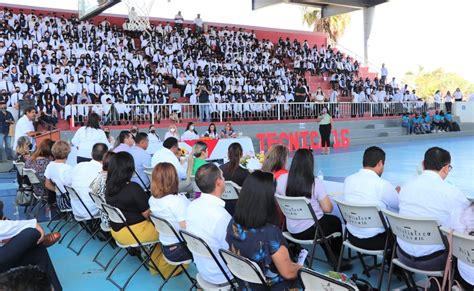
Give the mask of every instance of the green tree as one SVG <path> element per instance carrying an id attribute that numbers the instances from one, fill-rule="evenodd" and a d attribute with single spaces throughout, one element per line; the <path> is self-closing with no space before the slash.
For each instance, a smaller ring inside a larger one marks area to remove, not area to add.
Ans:
<path id="1" fill-rule="evenodd" d="M 426 100 L 428 100 L 432 98 L 437 90 L 440 90 L 443 95 L 448 91 L 452 93 L 458 88 L 460 88 L 464 95 L 474 92 L 474 84 L 470 83 L 458 74 L 451 72 L 446 72 L 443 68 L 438 68 L 432 71 L 427 71 L 421 66 L 420 66 L 417 73 L 410 72 L 406 72 L 402 81 L 410 87 L 415 88 L 418 96 Z"/>
<path id="2" fill-rule="evenodd" d="M 343 34 L 350 23 L 351 18 L 349 14 L 340 14 L 340 15 L 322 18 L 320 10 L 312 8 L 304 7 L 303 10 L 303 23 L 305 23 L 311 27 L 312 26 L 314 31 L 327 33 L 328 37 L 328 41 L 330 45 L 335 45 Z"/>

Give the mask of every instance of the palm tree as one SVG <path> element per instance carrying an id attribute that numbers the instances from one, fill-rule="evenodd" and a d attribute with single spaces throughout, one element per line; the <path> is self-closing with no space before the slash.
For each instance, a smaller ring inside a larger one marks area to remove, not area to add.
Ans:
<path id="1" fill-rule="evenodd" d="M 339 38 L 343 35 L 350 22 L 351 19 L 349 14 L 340 14 L 340 15 L 322 18 L 321 15 L 321 10 L 311 9 L 304 7 L 303 10 L 303 22 L 309 25 L 314 27 L 314 31 L 327 33 L 328 39 L 329 44 L 334 45 L 338 42 Z"/>

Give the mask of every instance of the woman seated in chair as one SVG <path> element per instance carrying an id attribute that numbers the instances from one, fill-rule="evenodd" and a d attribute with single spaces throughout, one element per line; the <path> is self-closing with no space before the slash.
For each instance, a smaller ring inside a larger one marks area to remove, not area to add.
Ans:
<path id="1" fill-rule="evenodd" d="M 16 149 L 16 154 L 17 158 L 16 161 L 25 163 L 26 159 L 30 159 L 30 152 L 32 145 L 29 137 L 25 136 L 23 136 L 18 139 Z M 21 176 L 19 172 L 17 172 L 17 179 L 19 187 L 20 188 L 22 188 L 24 184 L 25 185 L 31 185 L 27 176 Z"/>
<path id="2" fill-rule="evenodd" d="M 453 230 L 469 235 L 474 236 L 474 202 L 472 202 L 470 206 L 466 208 L 453 211 L 450 216 L 450 225 Z M 467 264 L 458 260 L 457 264 L 455 266 L 454 275 L 454 279 L 458 281 L 462 287 L 466 290 L 474 290 L 474 267 Z"/>
<path id="3" fill-rule="evenodd" d="M 332 203 L 326 192 L 325 188 L 321 180 L 314 177 L 314 159 L 312 151 L 308 149 L 299 149 L 295 154 L 289 171 L 287 175 L 282 176 L 282 180 L 278 185 L 276 192 L 277 193 L 291 197 L 305 197 L 310 199 L 311 205 L 317 217 L 320 227 L 326 237 L 337 232 L 342 233 L 342 229 L 341 222 L 338 217 L 329 214 L 333 209 Z M 298 220 L 286 219 L 288 231 L 296 238 L 302 240 L 314 240 L 316 228 L 317 225 L 314 220 Z M 335 257 L 336 261 L 331 263 L 336 263 L 342 246 L 342 236 L 330 240 L 328 243 Z M 330 264 L 331 258 L 329 250 L 322 244 L 323 249 Z M 347 262 L 343 266 L 345 269 Z"/>
<path id="4" fill-rule="evenodd" d="M 27 168 L 35 170 L 38 177 L 44 184 L 45 181 L 44 174 L 48 165 L 52 160 L 52 154 L 51 149 L 54 143 L 51 139 L 45 139 L 38 145 L 36 149 L 31 156 L 25 156 L 25 168 Z M 48 198 L 48 203 L 53 205 L 56 201 L 56 193 L 48 190 L 38 185 L 33 185 L 34 192 L 39 196 Z"/>
<path id="5" fill-rule="evenodd" d="M 120 209 L 125 216 L 126 222 L 130 229 L 137 237 L 140 242 L 144 243 L 158 240 L 158 233 L 149 219 L 150 211 L 148 203 L 148 196 L 140 185 L 131 181 L 135 169 L 133 157 L 127 152 L 119 152 L 112 156 L 109 162 L 107 177 L 105 197 L 107 203 Z M 111 223 L 111 236 L 118 242 L 125 245 L 137 243 L 129 229 L 123 224 Z M 164 276 L 168 276 L 174 267 L 168 265 L 164 260 L 160 249 L 157 245 L 151 255 L 153 261 Z M 150 268 L 151 273 L 157 272 Z"/>
<path id="6" fill-rule="evenodd" d="M 154 169 L 152 174 L 151 189 L 152 196 L 149 200 L 150 210 L 153 215 L 167 220 L 174 228 L 177 234 L 181 230 L 186 230 L 186 220 L 185 222 L 186 211 L 190 201 L 183 195 L 178 193 L 178 189 L 179 181 L 176 169 L 171 163 L 159 163 Z M 192 255 L 184 244 L 179 243 L 178 239 L 174 236 L 169 236 L 164 234 L 160 234 L 160 240 L 164 254 L 169 260 L 178 262 L 192 259 Z"/>
<path id="7" fill-rule="evenodd" d="M 297 283 L 297 273 L 301 266 L 291 261 L 288 250 L 288 245 L 279 227 L 277 226 L 278 218 L 275 210 L 276 206 L 274 196 L 276 186 L 271 173 L 259 171 L 255 171 L 247 177 L 241 190 L 234 215 L 228 226 L 226 240 L 229 245 L 229 250 L 253 261 L 259 265 L 262 270 L 268 285 L 274 290 L 286 290 L 292 288 L 298 288 Z M 237 279 L 240 288 L 244 289 L 259 290 L 268 290 L 268 286 L 259 285 L 241 281 Z"/>

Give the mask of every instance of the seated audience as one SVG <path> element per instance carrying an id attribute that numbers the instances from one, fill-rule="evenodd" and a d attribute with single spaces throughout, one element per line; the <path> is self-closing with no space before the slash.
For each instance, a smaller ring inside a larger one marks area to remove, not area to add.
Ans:
<path id="1" fill-rule="evenodd" d="M 220 136 L 220 138 L 236 138 L 237 136 L 237 132 L 235 132 L 230 123 L 226 123 L 225 128 L 221 131 Z"/>
<path id="2" fill-rule="evenodd" d="M 201 141 L 199 141 L 195 143 L 193 147 L 192 152 L 189 156 L 187 170 L 187 177 L 193 176 L 195 175 L 198 168 L 207 163 L 206 159 L 208 158 L 208 149 L 207 144 Z"/>
<path id="3" fill-rule="evenodd" d="M 226 268 L 224 263 L 220 258 L 218 251 L 220 249 L 228 249 L 229 245 L 226 241 L 226 235 L 227 227 L 231 218 L 230 214 L 224 208 L 225 202 L 220 198 L 225 189 L 225 181 L 220 170 L 216 165 L 210 163 L 200 167 L 196 174 L 195 180 L 198 187 L 202 192 L 201 196 L 197 199 L 193 200 L 188 207 L 186 217 L 186 226 L 188 231 L 202 238 L 207 243 L 222 265 L 226 270 L 228 276 L 232 279 L 232 276 Z M 205 281 L 215 284 L 223 284 L 228 282 L 217 266 L 212 258 L 195 255 L 194 260 L 198 271 Z"/>
<path id="4" fill-rule="evenodd" d="M 190 122 L 187 124 L 186 131 L 182 134 L 181 139 L 182 141 L 191 140 L 195 140 L 199 139 L 199 135 L 198 135 L 193 122 Z"/>
<path id="5" fill-rule="evenodd" d="M 266 154 L 264 161 L 262 165 L 262 171 L 274 173 L 274 177 L 278 185 L 281 178 L 288 174 L 288 170 L 286 169 L 286 165 L 288 161 L 289 151 L 287 147 L 283 145 L 273 145 Z M 285 192 L 285 188 L 281 186 L 277 186 L 277 193 L 283 195 Z M 280 193 L 279 189 L 283 189 Z"/>
<path id="6" fill-rule="evenodd" d="M 432 147 L 426 151 L 423 162 L 423 172 L 418 176 L 406 183 L 402 188 L 399 195 L 399 213 L 403 215 L 418 217 L 435 217 L 442 225 L 449 226 L 449 217 L 451 212 L 459 209 L 466 208 L 470 204 L 465 195 L 455 186 L 445 181 L 445 180 L 452 168 L 451 163 L 451 157 L 449 152 L 439 147 Z M 444 245 L 414 245 L 397 239 L 399 246 L 397 250 L 397 255 L 401 262 L 411 267 L 426 270 L 435 271 L 444 270 L 447 254 Z"/>
<path id="7" fill-rule="evenodd" d="M 71 169 L 70 165 L 66 164 L 67 158 L 69 154 L 71 149 L 69 144 L 65 141 L 60 140 L 55 142 L 51 150 L 54 161 L 50 162 L 47 166 L 44 174 L 45 180 L 45 187 L 51 191 L 56 192 L 56 197 L 57 205 L 59 209 L 69 209 L 71 208 L 69 196 L 66 193 L 64 186 L 66 181 L 65 174 Z M 58 191 L 55 191 L 57 187 Z"/>
<path id="8" fill-rule="evenodd" d="M 88 118 L 86 125 L 80 128 L 75 132 L 74 136 L 71 141 L 71 144 L 77 148 L 77 163 L 79 163 L 92 160 L 91 154 L 93 146 L 98 143 L 103 143 L 109 146 L 109 141 L 106 136 L 104 132 L 100 127 L 100 119 L 99 115 L 95 113 L 91 113 Z"/>
<path id="9" fill-rule="evenodd" d="M 17 144 L 15 151 L 16 151 L 17 162 L 23 162 L 23 164 L 26 160 L 31 158 L 30 155 L 30 150 L 32 145 L 29 137 L 25 136 L 23 136 L 18 139 Z M 17 172 L 17 179 L 19 187 L 22 188 L 24 184 L 25 185 L 30 185 L 29 179 L 25 176 L 21 176 L 19 172 Z"/>
<path id="10" fill-rule="evenodd" d="M 246 178 L 250 174 L 248 170 L 244 168 L 240 165 L 240 161 L 243 155 L 243 151 L 242 147 L 239 143 L 235 142 L 230 145 L 228 149 L 228 162 L 220 166 L 220 168 L 226 181 L 231 181 L 235 183 L 240 186 L 242 186 Z"/>
<path id="11" fill-rule="evenodd" d="M 241 190 L 233 218 L 227 226 L 227 231 L 226 240 L 229 245 L 229 250 L 239 255 L 247 258 L 258 264 L 262 270 L 268 285 L 270 285 L 272 290 L 288 290 L 292 288 L 298 288 L 297 281 L 297 274 L 301 266 L 292 262 L 288 249 L 288 244 L 282 234 L 281 229 L 277 226 L 278 220 L 274 195 L 276 188 L 276 184 L 271 173 L 255 171 L 246 179 Z M 270 288 L 257 284 L 246 282 L 236 278 L 240 289 L 251 290 L 269 290 Z"/>
<path id="12" fill-rule="evenodd" d="M 168 139 L 169 137 L 173 137 L 177 139 L 179 142 L 180 138 L 180 135 L 178 131 L 177 126 L 174 124 L 170 124 L 168 131 L 165 133 L 164 140 Z"/>
<path id="13" fill-rule="evenodd" d="M 161 140 L 161 139 L 158 133 L 157 133 L 155 128 L 153 124 L 152 123 L 149 127 L 149 131 L 148 135 L 149 143 L 152 144 L 156 144 L 162 141 Z"/>
<path id="14" fill-rule="evenodd" d="M 473 236 L 474 234 L 474 202 L 471 202 L 470 206 L 466 208 L 462 209 L 458 209 L 450 213 L 450 227 L 454 230 L 458 232 Z M 458 281 L 462 287 L 466 290 L 474 290 L 474 267 L 463 262 L 458 260 L 454 268 L 454 279 Z"/>
<path id="15" fill-rule="evenodd" d="M 46 248 L 58 241 L 60 237 L 60 233 L 51 233 L 47 235 L 41 226 L 37 223 L 36 219 L 11 221 L 13 220 L 4 220 L 0 219 L 0 274 L 16 267 L 32 265 L 36 266 L 47 274 L 48 278 L 55 290 L 63 290 L 50 257 Z M 16 289 L 6 289 L 9 290 L 18 290 Z M 2 289 L 1 284 L 0 289 Z"/>
<path id="16" fill-rule="evenodd" d="M 168 137 L 163 143 L 163 147 L 156 152 L 153 156 L 151 162 L 151 166 L 153 167 L 162 162 L 170 163 L 175 166 L 180 180 L 179 187 L 179 192 L 192 192 L 192 186 L 190 182 L 185 179 L 187 179 L 186 168 L 182 164 L 180 160 L 180 155 L 181 153 L 178 144 L 178 140 L 173 137 Z"/>
<path id="17" fill-rule="evenodd" d="M 409 113 L 404 113 L 402 117 L 402 127 L 406 128 L 407 130 L 407 134 L 412 134 L 413 130 L 412 121 L 408 114 Z"/>
<path id="18" fill-rule="evenodd" d="M 25 156 L 25 168 L 27 168 L 35 170 L 38 177 L 44 184 L 45 180 L 44 174 L 47 166 L 52 160 L 51 148 L 54 143 L 51 139 L 45 139 L 38 145 L 36 149 L 31 156 Z M 56 196 L 54 192 L 53 193 L 45 192 L 45 190 L 42 186 L 38 185 L 34 185 L 34 190 L 37 195 L 42 196 L 48 196 L 48 203 L 53 204 L 55 201 Z"/>
<path id="19" fill-rule="evenodd" d="M 112 150 L 116 153 L 123 151 L 130 152 L 131 147 L 133 146 L 135 142 L 133 136 L 131 132 L 127 130 L 122 130 L 124 131 L 121 131 L 117 139 L 115 148 Z"/>
<path id="20" fill-rule="evenodd" d="M 89 193 L 90 189 L 90 185 L 102 170 L 102 164 L 103 158 L 108 149 L 107 145 L 103 143 L 96 143 L 92 149 L 92 160 L 90 161 L 79 163 L 64 174 L 65 185 L 72 187 L 77 193 L 82 200 L 89 211 L 89 213 L 78 199 L 71 199 L 71 204 L 74 215 L 84 218 L 89 218 L 90 215 L 94 216 L 98 214 L 99 210 L 90 197 Z"/>
<path id="21" fill-rule="evenodd" d="M 150 213 L 150 208 L 148 202 L 149 197 L 137 183 L 131 181 L 134 171 L 134 164 L 133 157 L 127 152 L 119 152 L 112 156 L 109 162 L 107 177 L 105 196 L 106 202 L 112 206 L 119 208 L 124 215 L 127 223 L 140 242 L 148 242 L 158 240 L 158 233 L 152 223 L 148 220 Z M 136 244 L 136 240 L 125 225 L 111 222 L 111 236 L 118 242 L 122 244 Z M 152 260 L 159 269 L 162 274 L 166 276 L 173 270 L 173 267 L 167 264 L 164 260 L 160 248 L 156 246 L 152 254 Z M 154 268 L 150 268 L 150 273 L 155 273 Z"/>
<path id="22" fill-rule="evenodd" d="M 380 209 L 398 210 L 398 194 L 399 188 L 395 188 L 392 184 L 381 177 L 384 171 L 385 159 L 385 152 L 379 147 L 372 146 L 366 149 L 363 156 L 363 168 L 356 173 L 345 178 L 344 185 L 344 199 L 349 202 L 358 203 L 366 203 L 378 205 Z M 347 225 L 348 235 L 349 241 L 355 246 L 371 250 L 384 250 L 387 234 L 384 228 L 359 228 L 351 225 Z"/>
<path id="23" fill-rule="evenodd" d="M 219 134 L 217 132 L 216 125 L 213 123 L 211 123 L 208 128 L 208 129 L 203 135 L 203 137 L 207 137 L 211 139 L 217 139 L 219 138 Z"/>
<path id="24" fill-rule="evenodd" d="M 161 218 L 165 219 L 172 224 L 177 233 L 181 230 L 186 230 L 186 211 L 190 201 L 183 195 L 178 193 L 178 187 L 179 181 L 176 170 L 172 164 L 168 163 L 161 163 L 156 165 L 152 173 L 151 190 L 152 196 L 149 200 L 150 209 L 152 214 Z M 183 261 L 193 258 L 185 244 L 180 244 L 177 238 L 173 235 L 160 234 L 160 242 L 164 253 L 167 258 L 174 261 Z"/>
<path id="25" fill-rule="evenodd" d="M 135 145 L 130 148 L 129 152 L 133 157 L 134 159 L 136 175 L 132 179 L 132 181 L 137 183 L 142 186 L 143 189 L 147 188 L 150 183 L 148 176 L 144 172 L 145 169 L 144 166 L 149 166 L 151 163 L 151 155 L 147 151 L 149 143 L 148 135 L 143 132 L 138 132 L 135 137 Z"/>
<path id="26" fill-rule="evenodd" d="M 317 217 L 319 226 L 326 236 L 337 232 L 342 233 L 342 229 L 341 222 L 338 217 L 330 214 L 333 209 L 333 205 L 327 193 L 322 181 L 315 177 L 313 173 L 315 168 L 314 157 L 311 150 L 307 149 L 300 149 L 296 151 L 290 169 L 287 175 L 281 177 L 282 181 L 277 187 L 281 187 L 277 193 L 281 192 L 285 189 L 285 195 L 291 197 L 305 197 L 310 199 L 311 205 Z M 286 218 L 286 223 L 288 230 L 295 238 L 303 240 L 310 240 L 315 238 L 317 225 L 314 220 L 295 220 Z M 330 248 L 337 260 L 342 246 L 342 238 L 338 237 L 329 241 Z M 323 244 L 322 246 L 328 260 L 331 258 L 329 251 Z M 344 261 L 343 267 L 347 269 L 348 263 Z"/>

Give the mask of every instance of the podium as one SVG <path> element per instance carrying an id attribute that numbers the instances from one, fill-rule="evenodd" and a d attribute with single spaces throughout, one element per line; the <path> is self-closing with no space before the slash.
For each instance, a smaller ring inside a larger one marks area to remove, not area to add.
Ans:
<path id="1" fill-rule="evenodd" d="M 38 145 L 44 140 L 47 139 L 51 139 L 52 141 L 56 141 L 60 140 L 60 130 L 56 130 L 58 129 L 55 130 L 47 131 L 38 135 L 35 136 L 35 140 L 37 146 Z"/>

